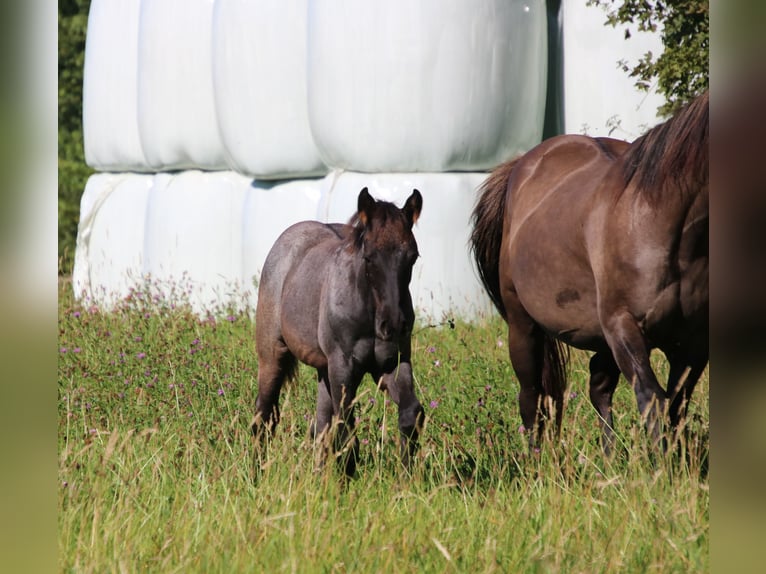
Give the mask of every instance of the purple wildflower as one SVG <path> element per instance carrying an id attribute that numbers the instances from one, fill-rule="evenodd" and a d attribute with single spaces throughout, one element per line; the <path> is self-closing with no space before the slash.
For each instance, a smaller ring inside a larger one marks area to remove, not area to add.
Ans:
<path id="1" fill-rule="evenodd" d="M 224 394 L 224 390 L 221 388 L 219 388 L 217 392 L 219 396 L 223 396 Z"/>
<path id="2" fill-rule="evenodd" d="M 433 346 L 429 346 L 427 350 L 428 353 L 432 353 L 432 354 L 436 352 L 436 348 Z"/>
<path id="3" fill-rule="evenodd" d="M 431 400 L 429 404 L 429 406 L 433 409 L 434 409 L 439 406 L 439 401 L 435 400 Z"/>
<path id="4" fill-rule="evenodd" d="M 60 353 L 67 353 L 67 348 L 63 347 L 60 348 Z"/>
<path id="5" fill-rule="evenodd" d="M 139 352 L 136 356 L 138 359 L 142 359 L 146 357 L 146 354 L 144 352 Z"/>
<path id="6" fill-rule="evenodd" d="M 78 347 L 74 347 L 76 348 L 72 349 L 72 353 L 80 353 L 81 351 L 82 350 Z"/>

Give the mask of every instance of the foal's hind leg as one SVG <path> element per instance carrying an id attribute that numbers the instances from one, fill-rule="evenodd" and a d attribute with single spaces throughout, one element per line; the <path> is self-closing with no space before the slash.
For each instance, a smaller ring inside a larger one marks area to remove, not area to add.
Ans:
<path id="1" fill-rule="evenodd" d="M 253 433 L 257 436 L 261 436 L 265 432 L 269 434 L 273 432 L 279 421 L 279 396 L 286 377 L 295 369 L 296 361 L 283 342 L 276 342 L 269 350 L 258 349 L 258 393 L 256 401 L 255 417 L 252 426 Z"/>
<path id="2" fill-rule="evenodd" d="M 612 454 L 614 443 L 613 418 L 612 411 L 612 400 L 620 375 L 620 371 L 611 353 L 610 351 L 597 353 L 591 358 L 589 366 L 590 370 L 589 393 L 591 402 L 601 418 L 602 435 L 601 439 L 604 452 L 608 457 Z"/>

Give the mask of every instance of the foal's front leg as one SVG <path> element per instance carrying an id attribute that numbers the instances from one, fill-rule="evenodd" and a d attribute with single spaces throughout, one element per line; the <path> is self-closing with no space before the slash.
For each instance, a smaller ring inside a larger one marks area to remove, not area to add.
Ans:
<path id="1" fill-rule="evenodd" d="M 333 414 L 334 410 L 330 390 L 329 379 L 327 369 L 321 369 L 317 371 L 317 404 L 316 419 L 311 429 L 312 438 L 315 442 L 315 446 L 317 454 L 315 461 L 317 469 L 323 466 L 327 456 L 330 447 L 328 443 L 328 434 L 330 433 Z"/>
<path id="2" fill-rule="evenodd" d="M 346 357 L 341 353 L 337 353 L 328 357 L 328 371 L 329 391 L 334 418 L 338 425 L 337 429 L 330 429 L 333 434 L 333 446 L 336 453 L 341 453 L 339 463 L 349 477 L 354 475 L 358 457 L 359 445 L 353 431 L 355 426 L 354 413 L 355 399 L 358 386 L 364 373 L 360 370 L 351 357 Z"/>
<path id="3" fill-rule="evenodd" d="M 398 407 L 398 425 L 401 437 L 400 446 L 401 461 L 409 471 L 412 461 L 418 446 L 418 438 L 425 420 L 425 412 L 414 391 L 412 368 L 409 355 L 409 341 L 400 355 L 399 363 L 382 375 L 382 386 L 387 389 L 393 401 Z"/>

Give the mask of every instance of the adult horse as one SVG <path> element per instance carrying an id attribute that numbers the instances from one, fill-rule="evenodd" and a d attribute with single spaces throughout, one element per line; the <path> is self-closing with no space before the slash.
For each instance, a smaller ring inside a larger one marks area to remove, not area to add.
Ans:
<path id="1" fill-rule="evenodd" d="M 334 417 L 340 423 L 333 444 L 348 475 L 354 475 L 358 448 L 356 438 L 349 444 L 354 425 L 354 401 L 358 386 L 365 373 L 370 373 L 398 406 L 402 461 L 408 466 L 416 446 L 424 411 L 414 392 L 411 363 L 411 337 L 414 315 L 409 286 L 413 266 L 419 254 L 412 228 L 422 210 L 422 196 L 416 189 L 400 209 L 390 202 L 373 200 L 365 187 L 358 196 L 358 211 L 346 225 L 304 221 L 291 226 L 276 241 L 265 261 L 259 286 L 256 313 L 256 343 L 258 359 L 258 392 L 253 430 L 256 435 L 273 431 L 279 419 L 279 394 L 285 379 L 294 375 L 298 360 L 314 367 L 318 376 L 317 412 L 314 430 L 316 439 L 322 439 L 330 429 Z"/>
<path id="2" fill-rule="evenodd" d="M 708 361 L 708 92 L 630 144 L 615 139 L 565 135 L 548 139 L 524 155 L 496 168 L 484 183 L 472 215 L 471 246 L 482 281 L 498 311 L 508 324 L 509 357 L 520 383 L 519 407 L 531 444 L 536 444 L 552 405 L 556 410 L 556 428 L 560 428 L 565 382 L 565 344 L 595 352 L 590 361 L 589 395 L 603 422 L 602 444 L 608 453 L 613 445 L 612 397 L 621 371 L 632 384 L 640 411 L 654 440 L 660 439 L 660 418 L 667 408 L 671 425 L 676 427 L 685 414 L 687 402 Z M 650 365 L 650 351 L 655 347 L 664 352 L 670 364 L 667 391 L 661 387 Z"/>

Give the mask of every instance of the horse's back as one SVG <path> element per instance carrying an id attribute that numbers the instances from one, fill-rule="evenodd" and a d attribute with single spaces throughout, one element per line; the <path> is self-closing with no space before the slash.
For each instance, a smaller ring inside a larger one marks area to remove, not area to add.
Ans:
<path id="1" fill-rule="evenodd" d="M 605 216 L 600 195 L 600 183 L 629 144 L 620 140 L 564 134 L 547 140 L 526 154 L 518 163 L 509 180 L 505 231 L 502 248 L 504 256 L 500 258 L 500 271 L 503 284 L 509 285 L 531 317 L 546 329 L 569 344 L 579 347 L 597 350 L 604 345 L 597 312 L 597 295 L 585 232 L 594 219 Z"/>

